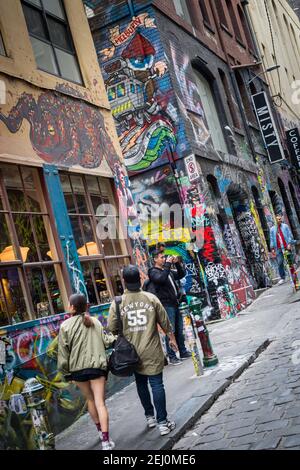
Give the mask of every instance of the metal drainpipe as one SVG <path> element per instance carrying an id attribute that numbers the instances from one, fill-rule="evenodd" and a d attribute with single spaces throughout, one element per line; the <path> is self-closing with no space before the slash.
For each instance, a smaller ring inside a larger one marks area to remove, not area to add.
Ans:
<path id="1" fill-rule="evenodd" d="M 223 39 L 222 34 L 221 28 L 220 28 L 218 16 L 216 11 L 214 2 L 211 2 L 211 6 L 220 41 L 223 51 L 225 55 L 228 67 L 229 67 L 231 80 L 233 85 L 238 105 L 247 137 L 248 143 L 250 147 L 254 162 L 256 163 L 256 157 L 255 159 L 256 154 L 254 146 L 252 140 L 251 134 L 249 130 L 248 124 L 242 102 L 241 101 L 240 94 L 234 73 L 231 67 L 229 59 Z"/>

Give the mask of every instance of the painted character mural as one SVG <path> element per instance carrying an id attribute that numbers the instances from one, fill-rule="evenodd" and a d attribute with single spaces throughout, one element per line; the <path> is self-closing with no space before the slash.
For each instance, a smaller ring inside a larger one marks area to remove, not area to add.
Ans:
<path id="1" fill-rule="evenodd" d="M 175 135 L 177 131 L 177 112 L 175 107 L 171 102 L 171 86 L 167 71 L 167 65 L 159 48 L 153 45 L 158 43 L 153 33 L 156 28 L 153 19 L 149 18 L 147 12 L 135 18 L 121 34 L 119 26 L 112 28 L 109 32 L 109 41 L 113 46 L 100 50 L 100 58 L 103 68 L 108 97 L 117 126 L 120 142 L 128 171 L 133 175 L 154 165 L 160 159 L 168 161 L 167 155 L 168 149 L 175 150 L 177 143 Z M 148 30 L 151 30 L 151 40 L 146 35 Z"/>
<path id="2" fill-rule="evenodd" d="M 0 120 L 6 125 L 10 132 L 15 133 L 19 131 L 24 119 L 30 123 L 30 138 L 32 146 L 40 158 L 48 163 L 57 163 L 67 166 L 79 165 L 85 168 L 99 168 L 104 158 L 109 162 L 118 161 L 118 156 L 106 129 L 103 116 L 97 109 L 81 101 L 75 100 L 57 93 L 44 92 L 37 99 L 31 94 L 23 92 L 16 104 L 6 115 L 0 111 Z"/>

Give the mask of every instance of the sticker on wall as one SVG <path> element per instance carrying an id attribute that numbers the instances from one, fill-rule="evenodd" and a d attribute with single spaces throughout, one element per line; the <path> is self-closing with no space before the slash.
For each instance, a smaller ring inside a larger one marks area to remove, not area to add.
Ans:
<path id="1" fill-rule="evenodd" d="M 187 172 L 190 182 L 194 182 L 198 180 L 200 177 L 200 175 L 196 160 L 195 156 L 194 155 L 190 155 L 184 159 L 186 167 Z"/>

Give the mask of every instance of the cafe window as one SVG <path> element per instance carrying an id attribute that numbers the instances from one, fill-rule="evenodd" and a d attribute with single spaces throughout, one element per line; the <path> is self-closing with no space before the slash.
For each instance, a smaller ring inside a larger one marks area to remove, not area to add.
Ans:
<path id="1" fill-rule="evenodd" d="M 23 321 L 49 315 L 64 312 L 64 307 L 61 292 L 62 277 L 61 272 L 61 264 L 57 255 L 55 242 L 52 232 L 49 216 L 42 192 L 39 171 L 34 168 L 5 164 L 0 164 L 0 221 L 1 225 L 0 242 L 0 325 Z"/>
<path id="2" fill-rule="evenodd" d="M 109 179 L 90 175 L 60 173 L 60 177 L 69 216 L 77 249 L 83 272 L 84 279 L 88 294 L 90 306 L 108 302 L 119 293 L 120 273 L 123 266 L 129 262 L 129 256 L 125 254 L 120 242 L 120 236 L 118 227 L 119 221 L 111 183 Z M 101 224 L 102 237 L 99 237 L 98 225 Z M 111 233 L 107 224 L 113 229 Z M 106 224 L 104 221 L 112 222 Z M 107 228 L 107 235 L 104 234 Z"/>
<path id="3" fill-rule="evenodd" d="M 39 69 L 77 83 L 82 84 L 82 79 L 70 30 L 63 4 L 61 0 L 22 0 L 23 10 L 29 34 L 37 65 Z"/>

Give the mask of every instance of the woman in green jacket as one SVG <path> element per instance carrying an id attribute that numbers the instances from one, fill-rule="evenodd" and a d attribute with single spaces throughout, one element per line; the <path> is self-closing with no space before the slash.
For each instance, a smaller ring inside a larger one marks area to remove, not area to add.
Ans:
<path id="1" fill-rule="evenodd" d="M 65 376 L 66 380 L 74 381 L 87 401 L 88 409 L 91 417 L 95 424 L 100 435 L 103 450 L 112 450 L 116 445 L 109 438 L 109 421 L 108 412 L 105 403 L 105 387 L 108 374 L 107 361 L 105 350 L 108 347 L 115 341 L 116 337 L 110 334 L 108 335 L 104 333 L 101 323 L 96 319 L 87 314 L 87 299 L 82 293 L 72 294 L 69 300 L 69 310 L 71 317 L 63 322 L 60 328 L 58 339 L 58 369 Z"/>

